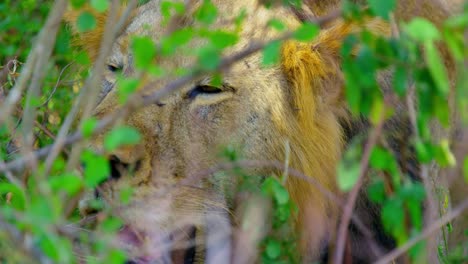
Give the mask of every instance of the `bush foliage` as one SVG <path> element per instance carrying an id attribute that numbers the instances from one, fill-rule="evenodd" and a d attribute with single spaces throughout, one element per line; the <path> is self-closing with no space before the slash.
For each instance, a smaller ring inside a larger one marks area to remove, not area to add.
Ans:
<path id="1" fill-rule="evenodd" d="M 90 60 L 85 52 L 73 46 L 73 37 L 69 26 L 62 24 L 59 28 L 51 56 L 43 66 L 46 74 L 37 97 L 27 89 L 9 115 L 0 119 L 0 263 L 54 262 L 62 263 L 124 263 L 127 254 L 111 243 L 122 224 L 98 199 L 93 206 L 102 210 L 96 223 L 82 218 L 77 209 L 78 202 L 86 190 L 96 188 L 110 173 L 109 162 L 105 156 L 86 150 L 75 153 L 68 143 L 55 159 L 48 160 L 48 155 L 18 167 L 14 164 L 34 150 L 22 148 L 28 132 L 33 134 L 32 146 L 37 152 L 54 144 L 86 81 L 90 76 Z M 341 49 L 346 99 L 354 116 L 369 119 L 370 133 L 380 133 L 382 123 L 398 114 L 386 101 L 376 76 L 382 71 L 393 71 L 392 87 L 397 99 L 403 102 L 409 97 L 413 98 L 416 109 L 408 126 L 414 126 L 414 135 L 406 141 L 416 153 L 415 161 L 429 170 L 436 164 L 442 168 L 461 168 L 459 177 L 464 177 L 468 183 L 468 156 L 457 162 L 453 152 L 455 144 L 449 135 L 458 127 L 465 130 L 468 119 L 468 79 L 465 73 L 468 51 L 465 34 L 468 26 L 468 9 L 448 18 L 440 28 L 423 18 L 417 17 L 401 25 L 398 36 L 384 37 L 367 31 L 349 36 Z M 415 181 L 408 169 L 402 167 L 399 153 L 384 141 L 374 142 L 368 157 L 368 166 L 372 172 L 364 188 L 371 202 L 381 207 L 381 222 L 386 233 L 395 239 L 397 246 L 403 246 L 424 231 L 424 208 L 429 196 L 435 193 L 440 218 L 451 211 L 449 191 L 441 186 L 425 186 L 423 181 Z M 165 69 L 155 63 L 157 47 L 162 56 L 170 57 L 179 52 L 187 52 L 185 46 L 195 36 L 208 39 L 207 45 L 198 50 L 190 50 L 198 62 L 192 70 L 178 69 L 177 75 L 184 76 L 196 73 L 212 73 L 220 78 L 218 70 L 223 61 L 222 51 L 236 44 L 239 38 L 237 30 L 210 30 L 210 25 L 220 14 L 211 1 L 205 0 L 194 15 L 205 27 L 199 28 L 180 28 L 165 36 L 157 43 L 146 37 L 135 37 L 131 44 L 136 68 L 156 78 L 170 75 Z M 7 0 L 0 3 L 0 65 L 0 109 L 5 110 L 6 102 L 20 82 L 25 66 L 52 7 L 51 1 L 31 0 L 14 1 Z M 285 233 L 291 217 L 297 209 L 290 199 L 281 175 L 271 175 L 261 184 L 238 167 L 223 172 L 239 177 L 238 188 L 228 192 L 247 192 L 266 197 L 272 205 L 273 215 L 271 231 L 260 244 L 262 263 L 285 263 L 298 262 L 297 249 L 292 237 Z M 353 191 L 361 175 L 366 137 L 356 137 L 349 145 L 337 169 L 337 184 L 344 193 Z M 360 22 L 364 16 L 378 16 L 391 22 L 396 0 L 380 1 L 366 0 L 367 8 L 343 0 L 343 17 Z M 453 232 L 468 232 L 468 230 L 454 230 L 447 220 L 438 227 L 444 237 L 438 240 L 439 260 L 443 263 L 467 263 L 468 259 L 466 243 L 452 248 L 448 246 L 448 237 Z M 71 8 L 79 8 L 88 3 L 93 12 L 83 11 L 77 20 L 77 31 L 85 32 L 93 29 L 97 23 L 95 15 L 109 9 L 109 0 L 70 0 Z M 106 151 L 138 143 L 142 137 L 133 127 L 115 126 L 105 137 L 104 144 Z M 122 106 L 128 103 L 140 84 L 138 79 L 124 78 L 122 74 L 119 78 L 119 95 Z M 95 135 L 101 120 L 88 118 L 80 121 L 73 120 L 72 130 L 82 134 L 85 141 Z M 276 40 L 265 44 L 261 51 L 265 68 L 278 62 L 282 40 Z M 289 38 L 304 42 L 312 40 L 320 31 L 319 25 L 306 21 L 299 29 L 291 33 Z M 184 4 L 161 0 L 162 14 L 167 21 L 186 10 Z M 427 254 L 423 238 L 407 252 L 411 262 L 422 261 Z M 442 43 L 446 46 L 456 72 L 450 72 L 445 64 L 447 54 L 443 54 L 438 48 Z M 229 163 L 238 160 L 237 154 L 226 147 L 224 157 Z M 266 5 L 278 4 L 299 5 L 301 1 L 262 1 Z M 270 23 L 271 28 L 287 33 L 282 21 L 275 20 Z M 447 136 L 436 137 L 433 131 L 434 123 L 438 123 Z M 33 113 L 26 109 L 34 109 L 31 131 L 27 131 L 26 114 Z M 239 29 L 245 21 L 242 12 L 234 22 Z M 121 196 L 122 202 L 128 201 L 133 192 L 129 190 Z M 458 112 L 456 123 L 452 112 Z"/>

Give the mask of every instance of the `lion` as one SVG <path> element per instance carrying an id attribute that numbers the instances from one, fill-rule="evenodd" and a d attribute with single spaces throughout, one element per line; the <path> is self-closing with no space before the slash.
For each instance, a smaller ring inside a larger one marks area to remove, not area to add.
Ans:
<path id="1" fill-rule="evenodd" d="M 231 65 L 222 75 L 221 84 L 214 84 L 214 76 L 208 75 L 195 78 L 176 91 L 151 104 L 138 109 L 125 118 L 124 123 L 135 128 L 143 135 L 139 144 L 118 149 L 108 154 L 113 174 L 99 188 L 99 195 L 113 207 L 126 224 L 119 235 L 122 246 L 129 250 L 130 257 L 137 263 L 172 260 L 176 263 L 223 263 L 232 257 L 232 227 L 237 225 L 232 213 L 232 201 L 228 201 L 220 183 L 205 177 L 191 184 L 177 185 L 192 175 L 209 169 L 223 161 L 219 154 L 222 146 L 231 146 L 246 160 L 288 161 L 288 166 L 314 179 L 314 184 L 296 177 L 287 177 L 286 185 L 292 200 L 299 207 L 294 223 L 303 262 L 320 259 L 333 239 L 341 211 L 339 205 L 328 197 L 327 193 L 341 196 L 335 182 L 337 165 L 346 145 L 346 125 L 352 121 L 342 93 L 343 80 L 340 68 L 340 50 L 343 39 L 350 34 L 360 30 L 359 26 L 339 20 L 328 24 L 312 42 L 287 41 L 282 44 L 280 62 L 272 67 L 262 67 L 262 55 L 256 52 Z M 153 0 L 136 9 L 131 19 L 114 42 L 102 83 L 102 98 L 92 114 L 99 119 L 120 108 L 116 76 L 119 71 L 127 77 L 140 76 L 133 63 L 130 45 L 132 37 L 136 35 L 150 36 L 156 44 L 168 31 L 162 26 L 161 1 Z M 288 8 L 275 4 L 268 9 L 259 3 L 245 0 L 214 0 L 214 4 L 222 15 L 210 26 L 214 29 L 233 29 L 225 21 L 234 21 L 239 13 L 243 14 L 245 22 L 240 28 L 239 42 L 224 52 L 228 55 L 245 49 L 251 41 L 271 40 L 282 34 L 267 25 L 274 19 L 283 20 L 290 31 L 301 26 L 301 19 Z M 92 57 L 97 59 L 106 15 L 98 15 L 98 28 L 81 35 L 79 41 Z M 157 63 L 166 69 L 189 68 L 196 64 L 196 58 L 182 53 L 169 58 L 157 57 Z M 426 1 L 422 9 L 414 9 L 439 24 L 449 14 L 435 1 Z M 150 95 L 170 83 L 171 78 L 154 79 L 146 75 L 140 93 Z M 336 8 L 339 1 L 308 1 L 313 16 L 320 16 Z M 189 1 L 187 12 L 177 19 L 178 26 L 197 26 L 193 13 L 203 1 Z M 364 26 L 373 32 L 387 36 L 391 34 L 391 26 L 382 20 L 372 18 Z M 253 168 L 249 172 L 259 175 L 283 175 L 283 170 L 279 168 Z M 117 198 L 122 190 L 131 186 L 135 192 L 128 204 L 120 204 Z M 400 1 L 396 19 L 408 19 L 411 15 L 405 5 L 410 2 L 414 5 L 417 1 Z M 96 151 L 103 151 L 103 134 L 91 140 Z M 188 47 L 194 50 L 206 44 L 206 40 L 194 38 Z M 189 240 L 201 246 L 180 250 L 181 242 Z M 75 22 L 78 12 L 73 10 L 66 15 L 66 20 Z M 221 233 L 217 240 L 209 242 L 214 233 Z M 228 185 L 235 180 L 227 178 Z M 178 242 L 174 237 L 181 237 Z"/>

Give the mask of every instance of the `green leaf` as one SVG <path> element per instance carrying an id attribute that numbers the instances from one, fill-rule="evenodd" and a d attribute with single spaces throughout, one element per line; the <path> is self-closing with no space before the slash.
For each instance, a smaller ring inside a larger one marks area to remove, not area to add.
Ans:
<path id="1" fill-rule="evenodd" d="M 429 21 L 423 18 L 416 17 L 418 18 L 415 18 L 407 24 L 404 28 L 408 35 L 409 35 L 416 40 L 422 42 L 430 42 L 435 40 L 439 40 L 441 37 L 439 32 L 437 28 Z"/>
<path id="2" fill-rule="evenodd" d="M 83 122 L 83 124 L 81 130 L 82 133 L 85 138 L 90 138 L 92 135 L 98 123 L 97 119 L 93 117 L 91 117 L 89 118 Z"/>
<path id="3" fill-rule="evenodd" d="M 109 1 L 107 0 L 91 0 L 91 5 L 95 10 L 99 12 L 103 12 L 107 10 L 109 6 Z"/>
<path id="4" fill-rule="evenodd" d="M 0 201 L 1 207 L 6 206 L 5 202 L 7 201 L 7 197 L 6 196 L 8 195 L 10 199 L 9 201 L 11 206 L 16 209 L 21 211 L 25 209 L 26 203 L 26 198 L 23 190 L 19 187 L 13 184 L 6 182 L 0 182 L 0 196 L 1 194 Z"/>
<path id="5" fill-rule="evenodd" d="M 135 65 L 137 69 L 143 70 L 151 64 L 156 54 L 156 48 L 154 42 L 148 37 L 134 37 L 132 41 L 132 49 L 134 56 L 135 61 Z"/>
<path id="6" fill-rule="evenodd" d="M 467 155 L 464 159 L 463 166 L 463 172 L 464 178 L 466 183 L 468 183 L 468 157 Z"/>
<path id="7" fill-rule="evenodd" d="M 266 255 L 271 259 L 277 259 L 281 254 L 281 245 L 279 241 L 270 239 L 271 240 L 268 240 L 266 247 Z"/>
<path id="8" fill-rule="evenodd" d="M 216 69 L 221 61 L 219 53 L 219 50 L 213 47 L 208 46 L 201 49 L 198 55 L 198 62 L 201 69 L 211 71 Z"/>
<path id="9" fill-rule="evenodd" d="M 263 50 L 263 55 L 262 64 L 266 66 L 272 65 L 278 63 L 280 54 L 281 44 L 279 41 L 273 41 L 266 45 L 264 49 Z"/>
<path id="10" fill-rule="evenodd" d="M 337 184 L 340 190 L 345 191 L 345 192 L 351 190 L 359 179 L 360 169 L 360 157 L 362 151 L 358 141 L 354 141 L 349 147 L 344 154 L 342 159 L 339 163 L 337 169 Z"/>
<path id="11" fill-rule="evenodd" d="M 238 41 L 239 38 L 238 35 L 229 32 L 221 31 L 214 31 L 216 32 L 212 32 L 209 36 L 209 38 L 211 42 L 216 48 L 221 49 L 231 46 L 235 45 Z"/>
<path id="12" fill-rule="evenodd" d="M 415 148 L 417 156 L 419 161 L 423 163 L 427 163 L 431 161 L 433 157 L 432 151 L 430 144 L 419 141 L 418 140 L 415 144 Z"/>
<path id="13" fill-rule="evenodd" d="M 385 199 L 386 196 L 385 191 L 385 185 L 383 181 L 381 180 L 377 180 L 369 185 L 367 188 L 367 193 L 369 197 L 370 200 L 375 203 L 382 203 Z"/>
<path id="14" fill-rule="evenodd" d="M 320 30 L 320 28 L 315 24 L 313 24 L 309 22 L 305 22 L 295 31 L 293 35 L 294 39 L 298 40 L 299 41 L 308 41 L 312 40 L 315 36 L 317 36 Z"/>
<path id="15" fill-rule="evenodd" d="M 126 126 L 121 126 L 113 129 L 105 136 L 104 141 L 104 146 L 107 151 L 113 151 L 121 146 L 128 145 L 132 145 L 136 144 L 140 141 L 141 137 L 140 133 L 136 129 L 132 127 Z"/>
<path id="16" fill-rule="evenodd" d="M 128 186 L 120 190 L 120 201 L 123 205 L 127 205 L 132 197 L 134 193 L 134 189 Z"/>
<path id="17" fill-rule="evenodd" d="M 276 19 L 270 19 L 272 20 L 268 21 L 268 26 L 269 26 L 277 30 L 278 31 L 284 31 L 286 29 L 286 25 L 280 20 Z"/>
<path id="18" fill-rule="evenodd" d="M 96 20 L 94 16 L 89 12 L 87 11 L 83 11 L 78 17 L 76 24 L 77 24 L 77 28 L 79 32 L 84 32 L 92 30 L 96 27 Z"/>
<path id="19" fill-rule="evenodd" d="M 81 159 L 84 165 L 84 182 L 86 187 L 93 188 L 97 186 L 101 183 L 108 178 L 111 173 L 108 161 L 104 156 L 97 155 L 90 151 L 84 151 L 81 156 Z"/>
<path id="20" fill-rule="evenodd" d="M 426 42 L 424 46 L 425 46 L 425 55 L 428 68 L 437 87 L 440 92 L 444 95 L 448 94 L 449 90 L 449 82 L 447 72 L 445 66 L 437 48 L 433 42 Z"/>
<path id="21" fill-rule="evenodd" d="M 213 23 L 217 17 L 218 11 L 216 7 L 211 1 L 212 0 L 204 0 L 202 5 L 198 8 L 194 15 L 195 15 L 196 20 L 197 20 L 208 25 Z"/>
<path id="22" fill-rule="evenodd" d="M 393 157 L 386 149 L 379 147 L 374 147 L 371 154 L 370 159 L 370 164 L 373 168 L 383 170 L 388 169 L 391 163 L 395 162 Z"/>
<path id="23" fill-rule="evenodd" d="M 374 14 L 383 18 L 387 20 L 389 19 L 389 14 L 395 9 L 396 5 L 396 0 L 367 0 L 368 4 L 370 8 Z"/>
<path id="24" fill-rule="evenodd" d="M 452 167 L 456 165 L 456 159 L 454 155 L 451 151 L 450 149 L 449 142 L 447 139 L 443 139 L 442 141 L 441 139 L 440 145 L 436 147 L 436 158 L 439 164 L 443 167 Z"/>
<path id="25" fill-rule="evenodd" d="M 71 0 L 72 7 L 76 9 L 81 7 L 88 1 L 84 0 Z"/>
<path id="26" fill-rule="evenodd" d="M 277 183 L 273 185 L 273 189 L 275 201 L 280 205 L 283 205 L 288 203 L 289 199 L 289 194 L 285 187 L 278 182 L 278 181 L 274 181 Z"/>
<path id="27" fill-rule="evenodd" d="M 51 189 L 55 192 L 64 191 L 70 195 L 71 196 L 77 194 L 79 190 L 83 187 L 81 178 L 74 174 L 70 173 L 52 177 L 49 179 L 49 183 L 51 187 Z"/>
<path id="28" fill-rule="evenodd" d="M 133 78 L 121 78 L 123 79 L 119 79 L 118 86 L 119 103 L 124 104 L 127 100 L 130 95 L 134 93 L 134 92 L 138 87 L 140 80 Z"/>
<path id="29" fill-rule="evenodd" d="M 360 168 L 359 163 L 357 163 L 345 165 L 343 161 L 341 161 L 338 165 L 337 171 L 338 170 L 337 182 L 339 189 L 346 192 L 351 190 L 357 182 L 359 178 L 360 170 Z"/>

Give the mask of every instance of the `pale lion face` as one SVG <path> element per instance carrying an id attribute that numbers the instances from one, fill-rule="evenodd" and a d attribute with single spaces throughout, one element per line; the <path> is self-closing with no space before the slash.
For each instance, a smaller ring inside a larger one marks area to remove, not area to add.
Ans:
<path id="1" fill-rule="evenodd" d="M 203 236 L 208 237 L 213 233 L 219 234 L 217 245 L 222 244 L 221 248 L 229 248 L 231 208 L 222 191 L 221 183 L 201 173 L 226 160 L 219 154 L 224 147 L 232 146 L 243 159 L 285 161 L 285 142 L 291 144 L 291 164 L 300 164 L 295 169 L 317 173 L 318 181 L 327 187 L 333 188 L 332 179 L 327 175 L 334 172 L 334 164 L 338 158 L 340 146 L 340 129 L 332 113 L 320 108 L 326 103 L 324 98 L 297 99 L 293 86 L 281 66 L 263 67 L 261 54 L 257 53 L 238 61 L 222 74 L 222 83 L 214 85 L 209 74 L 194 79 L 176 91 L 133 113 L 125 119 L 125 123 L 138 129 L 142 136 L 141 142 L 135 146 L 121 148 L 109 154 L 113 174 L 100 188 L 100 194 L 126 223 L 121 235 L 123 243 L 137 251 L 134 255 L 144 260 L 171 258 L 176 262 L 181 256 L 176 249 L 184 247 L 183 243 L 193 239 L 201 243 L 206 243 L 199 230 L 203 230 Z M 117 71 L 127 77 L 138 77 L 141 72 L 135 69 L 130 43 L 133 36 L 138 35 L 150 36 L 156 44 L 167 31 L 161 24 L 159 1 L 153 1 L 139 9 L 136 16 L 114 44 L 103 83 L 101 100 L 94 112 L 94 116 L 101 117 L 119 108 Z M 287 8 L 280 7 L 269 10 L 248 1 L 218 1 L 219 17 L 213 28 L 225 29 L 231 20 L 244 8 L 246 16 L 238 44 L 226 51 L 225 55 L 233 54 L 245 48 L 251 40 L 265 41 L 279 34 L 266 25 L 274 17 L 283 19 L 292 29 L 299 24 Z M 287 185 L 295 202 L 300 203 L 301 213 L 314 220 L 313 225 L 333 226 L 334 213 L 320 193 L 305 182 L 290 180 Z M 167 78 L 146 77 L 140 93 L 149 95 L 163 88 L 177 77 L 170 72 L 179 69 L 190 69 L 197 63 L 193 56 L 181 53 L 169 58 L 157 57 L 158 64 L 170 73 Z M 316 251 L 326 237 L 325 226 L 304 237 L 308 248 Z M 129 188 L 133 188 L 133 195 L 129 204 L 120 204 L 120 193 Z M 301 125 L 298 115 L 302 110 L 302 116 L 317 118 L 317 125 Z M 188 12 L 180 26 L 197 27 L 197 23 Z M 251 169 L 255 174 L 266 176 L 282 172 L 272 169 Z M 187 47 L 194 50 L 206 44 L 206 40 L 194 39 Z M 102 149 L 102 134 L 91 144 L 98 149 Z M 184 260 L 200 257 L 195 253 L 182 253 Z M 304 102 L 310 102 L 306 109 L 297 108 Z M 225 178 L 223 184 L 234 182 L 233 178 Z M 313 151 L 318 158 L 310 160 Z M 229 251 L 224 251 L 224 257 L 229 256 Z M 318 84 L 323 78 L 313 82 Z M 299 222 L 306 221 L 300 217 Z"/>

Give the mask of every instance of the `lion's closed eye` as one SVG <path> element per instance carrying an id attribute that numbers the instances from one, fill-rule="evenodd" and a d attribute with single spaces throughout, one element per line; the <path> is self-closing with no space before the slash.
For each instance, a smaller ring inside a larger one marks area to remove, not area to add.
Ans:
<path id="1" fill-rule="evenodd" d="M 187 98 L 192 99 L 193 99 L 199 95 L 204 94 L 215 94 L 222 93 L 223 91 L 223 89 L 219 87 L 212 86 L 206 85 L 197 85 L 187 93 Z"/>

